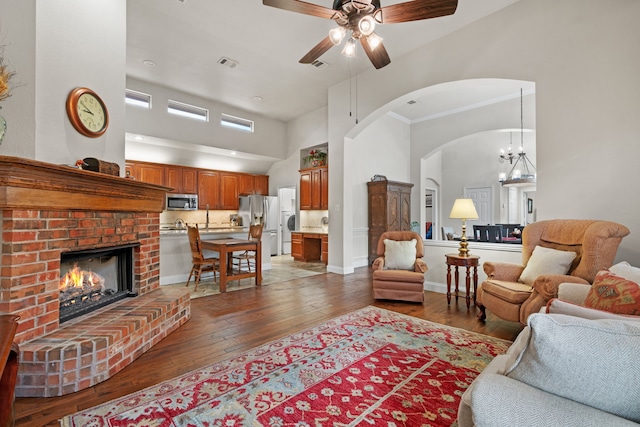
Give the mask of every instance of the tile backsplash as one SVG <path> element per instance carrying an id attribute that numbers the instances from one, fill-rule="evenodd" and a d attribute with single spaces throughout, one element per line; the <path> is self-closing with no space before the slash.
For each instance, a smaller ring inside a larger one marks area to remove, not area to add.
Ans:
<path id="1" fill-rule="evenodd" d="M 322 218 L 328 218 L 328 210 L 300 210 L 300 231 L 309 231 L 328 232 L 328 224 L 326 220 L 324 225 Z"/>
<path id="2" fill-rule="evenodd" d="M 175 224 L 177 219 L 182 219 L 185 223 L 190 224 L 196 223 L 200 225 L 206 223 L 206 210 L 186 211 L 169 211 L 165 210 L 160 215 L 160 224 Z M 209 210 L 209 225 L 230 225 L 230 214 L 237 214 L 238 212 L 234 210 Z"/>

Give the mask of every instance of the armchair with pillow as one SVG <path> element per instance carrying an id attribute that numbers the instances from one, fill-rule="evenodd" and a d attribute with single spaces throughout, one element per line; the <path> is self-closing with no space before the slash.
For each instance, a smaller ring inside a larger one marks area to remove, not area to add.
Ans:
<path id="1" fill-rule="evenodd" d="M 378 258 L 373 263 L 373 298 L 378 299 L 388 299 L 420 302 L 424 302 L 424 274 L 428 269 L 426 264 L 423 260 L 423 242 L 421 237 L 418 233 L 406 231 L 386 231 L 379 238 L 377 249 Z"/>
<path id="2" fill-rule="evenodd" d="M 522 234 L 522 265 L 491 262 L 484 262 L 483 267 L 488 277 L 478 288 L 477 302 L 480 309 L 479 319 L 486 320 L 486 308 L 500 318 L 526 325 L 529 315 L 540 310 L 551 299 L 557 297 L 559 284 L 565 282 L 591 284 L 594 280 L 597 272 L 612 266 L 621 239 L 629 233 L 629 228 L 613 222 L 596 220 L 548 220 L 534 223 L 525 227 Z"/>

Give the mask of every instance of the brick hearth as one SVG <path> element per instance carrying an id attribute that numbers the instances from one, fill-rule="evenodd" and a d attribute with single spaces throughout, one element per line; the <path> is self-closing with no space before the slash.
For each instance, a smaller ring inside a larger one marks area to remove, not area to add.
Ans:
<path id="1" fill-rule="evenodd" d="M 188 294 L 181 292 L 171 292 L 159 289 L 159 214 L 162 209 L 166 188 L 102 174 L 74 169 L 25 159 L 0 156 L 0 204 L 2 229 L 0 263 L 0 313 L 18 314 L 20 318 L 16 341 L 20 346 L 20 366 L 16 396 L 46 397 L 63 395 L 83 389 L 107 379 L 122 369 L 191 317 Z M 124 300 L 60 325 L 58 291 L 60 276 L 60 256 L 62 252 L 115 246 L 129 243 L 140 244 L 134 250 L 134 291 L 141 296 Z"/>

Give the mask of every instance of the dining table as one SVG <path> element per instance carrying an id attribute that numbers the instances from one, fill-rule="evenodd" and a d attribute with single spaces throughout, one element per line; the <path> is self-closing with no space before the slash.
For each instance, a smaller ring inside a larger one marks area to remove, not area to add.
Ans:
<path id="1" fill-rule="evenodd" d="M 233 238 L 227 238 L 225 239 L 202 240 L 202 249 L 214 251 L 219 253 L 220 265 L 219 272 L 220 276 L 219 287 L 221 293 L 226 292 L 226 285 L 229 280 L 238 280 L 246 278 L 255 278 L 256 287 L 262 285 L 262 265 L 261 242 L 260 240 L 237 239 Z M 241 251 L 255 251 L 256 254 L 255 271 L 241 270 L 238 266 L 238 270 L 233 268 L 232 257 L 234 252 L 239 252 Z"/>

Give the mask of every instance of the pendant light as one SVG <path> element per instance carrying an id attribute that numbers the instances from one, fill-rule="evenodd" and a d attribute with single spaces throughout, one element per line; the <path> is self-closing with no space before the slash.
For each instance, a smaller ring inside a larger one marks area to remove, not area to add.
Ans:
<path id="1" fill-rule="evenodd" d="M 507 161 L 513 165 L 508 174 L 503 173 L 499 174 L 499 180 L 504 187 L 519 187 L 536 185 L 536 169 L 534 165 L 527 156 L 524 150 L 524 137 L 523 114 L 523 90 L 521 87 L 520 92 L 520 125 L 521 123 L 520 134 L 521 138 L 519 151 L 516 155 L 512 151 L 511 141 L 508 153 L 506 155 L 502 149 L 499 158 L 500 163 Z"/>

